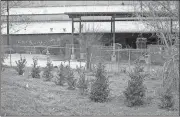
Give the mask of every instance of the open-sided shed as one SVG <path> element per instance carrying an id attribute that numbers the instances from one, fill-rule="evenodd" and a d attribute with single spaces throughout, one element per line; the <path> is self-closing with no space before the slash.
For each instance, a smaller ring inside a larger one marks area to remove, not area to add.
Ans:
<path id="1" fill-rule="evenodd" d="M 150 15 L 150 13 L 148 12 L 66 12 L 65 14 L 69 16 L 72 20 L 72 37 L 74 37 L 74 22 L 79 22 L 79 33 L 81 33 L 81 22 L 111 22 L 111 32 L 113 40 L 113 50 L 116 50 L 115 49 L 115 33 L 116 21 L 137 21 L 141 20 L 146 21 L 153 20 L 153 16 L 152 18 L 146 18 L 147 16 L 149 17 Z M 163 12 L 159 12 L 158 15 L 159 20 L 169 20 L 170 22 L 170 30 L 172 33 L 172 23 L 173 19 L 172 14 L 168 14 Z M 82 19 L 82 17 L 87 17 L 89 16 L 95 16 L 93 17 L 100 16 L 110 16 L 110 19 L 105 19 L 101 20 L 97 19 Z M 72 60 L 74 57 L 74 50 L 72 47 Z M 116 58 L 115 55 L 115 51 L 114 51 L 112 56 L 112 57 Z M 139 16 L 141 17 L 137 17 L 137 14 L 141 15 Z M 74 42 L 72 38 L 72 40 L 72 45 Z"/>

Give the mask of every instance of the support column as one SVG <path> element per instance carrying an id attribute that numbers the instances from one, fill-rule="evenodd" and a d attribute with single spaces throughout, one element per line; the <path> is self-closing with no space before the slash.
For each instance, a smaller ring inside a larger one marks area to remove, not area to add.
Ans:
<path id="1" fill-rule="evenodd" d="M 72 46 L 72 51 L 71 56 L 71 60 L 74 60 L 75 59 L 74 46 L 74 18 L 72 18 L 72 44 L 71 42 Z"/>
<path id="2" fill-rule="evenodd" d="M 82 40 L 80 40 L 80 59 L 83 59 L 85 57 L 83 56 L 83 52 L 82 52 Z M 79 18 L 79 37 L 81 35 L 82 29 L 81 29 L 81 17 Z M 80 38 L 82 38 L 80 37 Z"/>
<path id="3" fill-rule="evenodd" d="M 79 34 L 81 34 L 81 29 L 82 31 L 81 26 L 81 16 L 80 18 L 79 21 L 80 19 L 79 24 Z"/>
<path id="4" fill-rule="evenodd" d="M 112 30 L 112 17 L 111 20 L 111 36 L 113 31 Z"/>
<path id="5" fill-rule="evenodd" d="M 115 16 L 113 16 L 112 18 L 113 22 L 112 20 L 112 25 L 113 39 L 113 52 L 111 60 L 114 62 L 116 61 L 115 47 Z"/>

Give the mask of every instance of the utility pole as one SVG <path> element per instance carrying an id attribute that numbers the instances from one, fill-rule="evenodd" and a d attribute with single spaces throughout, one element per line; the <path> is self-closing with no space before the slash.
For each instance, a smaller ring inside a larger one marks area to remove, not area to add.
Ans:
<path id="1" fill-rule="evenodd" d="M 7 0 L 7 45 L 9 46 L 10 45 L 9 36 L 9 1 Z"/>
<path id="2" fill-rule="evenodd" d="M 111 24 L 112 26 L 113 39 L 113 53 L 111 57 L 111 61 L 115 62 L 116 60 L 115 47 L 115 31 L 116 33 L 115 28 L 115 15 L 112 16 L 112 21 L 111 22 L 113 23 Z"/>
<path id="3" fill-rule="evenodd" d="M 9 1 L 7 0 L 7 45 L 9 46 L 10 56 L 10 66 L 12 66 L 11 55 L 10 41 L 9 34 Z"/>
<path id="4" fill-rule="evenodd" d="M 180 0 L 178 3 L 178 17 L 179 21 L 180 21 L 179 17 L 180 19 Z M 179 79 L 179 92 L 180 90 L 180 77 Z M 179 31 L 179 36 L 178 41 L 180 38 L 180 33 Z M 179 117 L 180 115 L 180 110 L 179 112 Z M 179 107 L 180 109 L 180 105 L 179 103 Z M 178 42 L 179 44 L 179 41 Z M 179 94 L 180 96 L 180 93 Z"/>
<path id="5" fill-rule="evenodd" d="M 2 70 L 2 59 L 4 59 L 2 58 L 3 55 L 2 55 L 2 49 L 3 47 L 2 46 L 3 44 L 2 43 L 3 40 L 2 40 L 1 31 L 0 31 L 0 62 L 1 62 L 0 64 L 0 74 L 1 74 L 1 70 Z M 1 9 L 1 2 L 0 2 L 0 9 Z M 0 14 L 0 18 L 1 18 L 1 14 Z M 1 22 L 0 22 L 0 25 L 1 25 Z M 1 76 L 0 76 L 0 79 L 1 79 Z M 1 81 L 1 80 L 0 81 Z"/>

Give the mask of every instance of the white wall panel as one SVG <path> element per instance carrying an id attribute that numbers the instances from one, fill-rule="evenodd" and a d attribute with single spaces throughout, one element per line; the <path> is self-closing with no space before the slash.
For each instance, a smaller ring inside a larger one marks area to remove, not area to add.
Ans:
<path id="1" fill-rule="evenodd" d="M 62 21 L 60 22 L 38 22 L 24 23 L 26 22 L 20 23 L 11 23 L 10 26 L 10 33 L 13 34 L 33 34 L 52 33 L 71 33 L 72 31 L 72 22 L 70 21 Z M 131 22 L 133 21 L 119 21 L 117 22 L 116 23 L 116 32 L 151 32 L 156 31 L 151 27 L 146 25 L 142 22 L 138 21 Z M 83 27 L 82 32 L 97 32 L 106 33 L 111 31 L 111 27 L 110 22 L 82 22 Z M 78 33 L 79 31 L 79 23 L 74 23 L 75 33 Z M 1 25 L 5 28 L 2 28 L 2 34 L 6 34 L 6 24 Z M 52 31 L 51 29 L 52 27 Z"/>
<path id="2" fill-rule="evenodd" d="M 69 12 L 133 12 L 134 10 L 134 6 L 130 5 L 123 5 L 125 6 L 119 5 L 113 5 L 111 6 L 75 6 L 59 7 L 44 7 L 28 8 L 11 8 L 10 11 L 10 15 L 14 15 L 27 14 L 55 14 Z"/>

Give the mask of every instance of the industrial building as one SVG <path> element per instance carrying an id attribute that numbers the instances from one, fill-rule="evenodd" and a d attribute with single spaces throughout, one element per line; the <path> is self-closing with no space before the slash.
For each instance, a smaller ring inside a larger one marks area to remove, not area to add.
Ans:
<path id="1" fill-rule="evenodd" d="M 18 7 L 14 7 L 10 8 L 9 13 L 9 25 L 10 23 L 9 30 L 10 38 L 9 45 L 25 45 L 29 43 L 29 41 L 33 42 L 35 46 L 41 43 L 39 42 L 54 41 L 57 45 L 56 41 L 60 39 L 65 35 L 72 35 L 72 31 L 74 36 L 78 36 L 79 33 L 84 34 L 102 34 L 102 40 L 110 40 L 103 43 L 106 45 L 111 45 L 113 42 L 112 16 L 117 14 L 121 15 L 124 14 L 124 17 L 115 17 L 114 22 L 115 27 L 114 28 L 114 33 L 115 43 L 121 44 L 123 48 L 127 47 L 137 48 L 135 43 L 137 38 L 139 34 L 141 34 L 148 39 L 148 44 L 158 44 L 158 37 L 151 35 L 156 32 L 156 29 L 146 25 L 145 20 L 144 22 L 136 20 L 132 17 L 125 17 L 125 15 L 130 14 L 132 15 L 133 13 L 138 12 L 134 7 L 134 5 L 138 5 L 136 3 L 131 1 L 132 2 L 119 2 L 119 4 L 111 3 L 107 2 L 103 4 L 93 2 L 84 4 L 76 3 L 76 5 L 70 4 L 72 5 L 67 5 L 67 2 L 65 5 L 59 4 L 59 6 L 54 4 L 53 5 L 45 6 L 42 5 L 38 6 Z M 7 13 L 5 12 L 2 16 L 2 22 L 3 20 L 2 27 L 2 33 L 5 45 L 9 44 L 8 43 L 6 33 L 7 35 Z M 79 19 L 75 18 L 73 22 L 71 17 L 69 16 L 73 14 L 76 15 L 81 14 L 81 24 L 79 23 Z M 174 21 L 169 20 L 172 21 L 171 26 L 172 27 L 176 25 Z"/>

